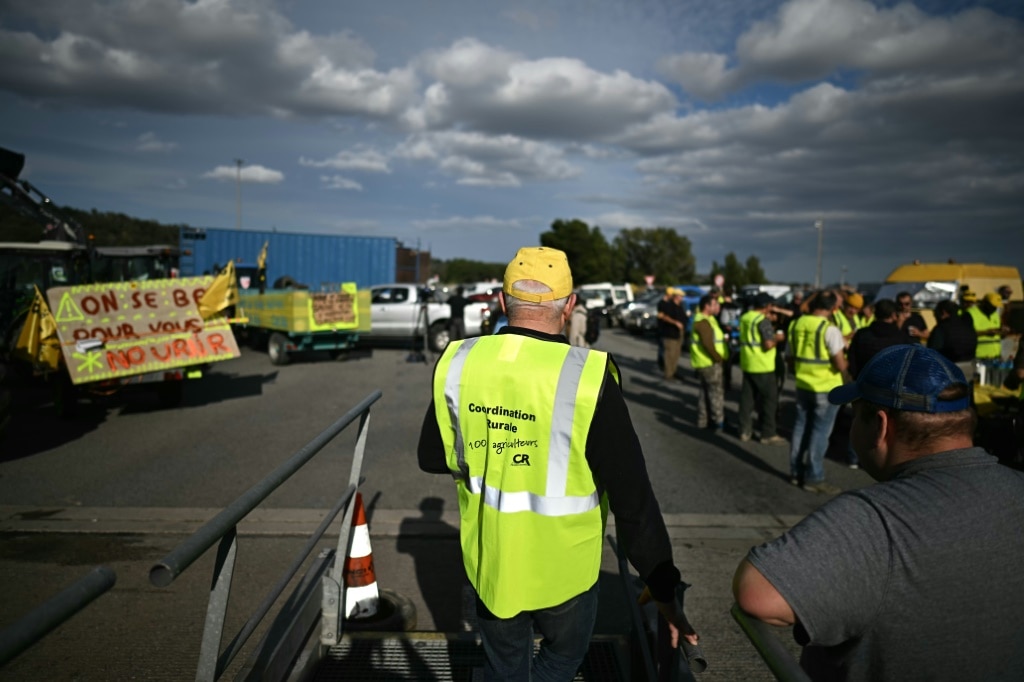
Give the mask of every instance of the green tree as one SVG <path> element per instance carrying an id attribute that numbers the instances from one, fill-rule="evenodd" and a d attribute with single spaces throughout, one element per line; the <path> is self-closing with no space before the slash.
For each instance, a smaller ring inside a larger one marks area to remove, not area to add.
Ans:
<path id="1" fill-rule="evenodd" d="M 459 258 L 446 261 L 438 260 L 433 262 L 433 270 L 439 277 L 442 282 L 459 284 L 470 282 L 487 281 L 495 279 L 499 281 L 503 278 L 505 263 L 490 263 Z"/>
<path id="2" fill-rule="evenodd" d="M 611 280 L 613 276 L 612 259 L 612 249 L 598 227 L 591 227 L 581 220 L 574 219 L 569 221 L 557 219 L 552 224 L 550 231 L 544 232 L 539 236 L 541 245 L 559 249 L 566 253 L 572 272 L 575 285 Z"/>
<path id="3" fill-rule="evenodd" d="M 723 270 L 717 261 L 713 261 L 710 269 L 708 278 L 705 284 L 713 284 L 716 275 L 723 274 Z"/>
<path id="4" fill-rule="evenodd" d="M 644 282 L 645 276 L 654 275 L 656 284 L 678 284 L 694 282 L 696 267 L 690 240 L 672 229 L 664 227 L 623 229 L 613 240 L 614 259 L 618 276 L 614 279 L 637 283 Z"/>
<path id="5" fill-rule="evenodd" d="M 725 257 L 725 261 L 722 270 L 725 280 L 726 287 L 730 287 L 735 291 L 748 283 L 746 269 L 733 252 L 729 252 Z"/>
<path id="6" fill-rule="evenodd" d="M 180 225 L 167 225 L 114 212 L 102 212 L 95 209 L 85 211 L 69 207 L 55 207 L 61 216 L 79 223 L 92 243 L 98 246 L 132 246 L 162 244 L 177 245 Z M 44 238 L 45 219 L 17 211 L 13 207 L 0 203 L 0 224 L 4 225 L 5 240 L 36 242 Z"/>
<path id="7" fill-rule="evenodd" d="M 746 261 L 745 271 L 747 284 L 762 284 L 767 283 L 767 279 L 758 258 L 754 255 L 750 255 Z"/>

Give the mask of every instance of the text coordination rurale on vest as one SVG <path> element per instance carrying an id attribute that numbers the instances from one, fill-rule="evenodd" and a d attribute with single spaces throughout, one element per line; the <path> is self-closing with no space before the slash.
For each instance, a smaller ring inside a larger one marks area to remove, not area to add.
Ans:
<path id="1" fill-rule="evenodd" d="M 492 429 L 508 431 L 514 433 L 518 430 L 516 425 L 508 422 L 500 422 L 494 421 L 489 417 L 496 416 L 507 417 L 513 419 L 535 422 L 537 417 L 533 414 L 515 409 L 511 409 L 501 406 L 495 406 L 491 407 L 478 405 L 474 403 L 469 403 L 469 411 L 481 413 L 488 415 L 488 427 Z"/>

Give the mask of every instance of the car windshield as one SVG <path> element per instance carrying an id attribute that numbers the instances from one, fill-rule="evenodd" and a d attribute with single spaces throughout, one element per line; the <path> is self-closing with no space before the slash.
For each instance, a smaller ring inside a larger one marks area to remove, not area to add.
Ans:
<path id="1" fill-rule="evenodd" d="M 875 301 L 885 299 L 896 300 L 899 293 L 908 292 L 912 297 L 912 307 L 934 309 L 939 302 L 945 300 L 955 300 L 958 288 L 957 283 L 948 281 L 928 281 L 924 282 L 900 282 L 883 284 L 874 298 Z"/>

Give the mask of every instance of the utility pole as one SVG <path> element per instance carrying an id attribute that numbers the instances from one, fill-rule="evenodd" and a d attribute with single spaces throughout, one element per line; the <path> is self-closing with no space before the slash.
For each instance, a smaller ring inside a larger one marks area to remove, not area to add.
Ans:
<path id="1" fill-rule="evenodd" d="M 244 159 L 236 158 L 234 161 L 236 165 L 236 202 L 237 206 L 236 211 L 237 218 L 236 225 L 236 229 L 240 231 L 241 229 L 241 196 L 240 192 L 241 180 L 241 168 L 244 163 Z"/>
<path id="2" fill-rule="evenodd" d="M 823 232 L 824 221 L 821 219 L 816 220 L 814 225 L 818 232 L 817 261 L 817 265 L 815 281 L 815 289 L 820 289 L 822 285 L 821 279 L 822 275 Z"/>

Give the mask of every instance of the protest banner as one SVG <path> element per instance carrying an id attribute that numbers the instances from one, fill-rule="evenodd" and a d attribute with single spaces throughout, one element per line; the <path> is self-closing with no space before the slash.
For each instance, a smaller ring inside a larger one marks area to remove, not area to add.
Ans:
<path id="1" fill-rule="evenodd" d="M 230 326 L 224 317 L 218 316 L 205 321 L 200 316 L 198 302 L 214 279 L 209 276 L 192 278 L 149 280 L 52 288 L 47 291 L 48 302 L 57 326 L 63 357 L 73 383 L 78 384 L 175 369 L 236 358 L 240 353 Z"/>

